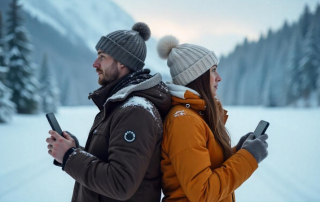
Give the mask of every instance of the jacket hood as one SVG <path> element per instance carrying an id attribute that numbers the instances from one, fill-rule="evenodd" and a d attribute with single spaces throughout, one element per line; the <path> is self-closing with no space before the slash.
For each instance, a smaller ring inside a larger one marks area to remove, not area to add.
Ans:
<path id="1" fill-rule="evenodd" d="M 114 102 L 121 101 L 125 99 L 129 96 L 136 96 L 143 97 L 152 102 L 160 112 L 162 118 L 164 118 L 169 111 L 171 107 L 171 96 L 168 88 L 164 82 L 162 82 L 162 76 L 158 73 L 151 78 L 138 84 L 128 86 L 122 89 L 108 99 L 107 99 L 106 103 L 109 102 Z"/>
<path id="2" fill-rule="evenodd" d="M 168 86 L 170 94 L 172 95 L 172 106 L 179 105 L 185 105 L 189 104 L 191 106 L 187 107 L 199 111 L 205 111 L 206 107 L 206 103 L 205 102 L 201 97 L 199 93 L 192 89 L 181 85 L 177 85 L 172 83 L 173 82 L 166 82 L 167 87 Z M 224 124 L 228 118 L 227 111 L 223 109 L 218 99 L 216 99 L 218 105 L 220 110 L 223 110 L 224 116 Z"/>
<path id="3" fill-rule="evenodd" d="M 107 96 L 112 89 L 121 79 L 115 81 L 108 85 L 109 86 L 102 87 L 95 91 L 91 96 L 93 100 L 100 110 L 106 105 L 112 102 L 120 102 L 126 100 L 126 98 L 133 96 L 138 96 L 146 98 L 150 101 L 156 106 L 160 113 L 163 118 L 166 115 L 170 109 L 171 105 L 171 96 L 168 87 L 162 81 L 162 76 L 158 73 L 149 79 L 137 84 L 127 86 L 123 88 L 114 94 L 110 97 Z"/>
<path id="4" fill-rule="evenodd" d="M 172 103 L 170 103 L 174 106 L 180 104 L 189 104 L 190 106 L 190 108 L 201 111 L 205 110 L 206 106 L 205 101 L 202 99 L 201 98 L 200 94 L 194 90 L 190 88 L 180 85 L 173 84 L 172 82 L 166 82 L 167 87 L 168 86 L 170 93 L 172 96 Z"/>

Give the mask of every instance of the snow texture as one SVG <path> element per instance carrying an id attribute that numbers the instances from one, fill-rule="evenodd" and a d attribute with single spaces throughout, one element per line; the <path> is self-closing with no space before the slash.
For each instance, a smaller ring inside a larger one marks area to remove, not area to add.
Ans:
<path id="1" fill-rule="evenodd" d="M 16 105 L 11 101 L 12 93 L 12 91 L 1 82 L 1 79 L 0 82 L 0 123 L 6 123 L 11 121 L 13 115 L 16 111 L 15 109 Z"/>
<path id="2" fill-rule="evenodd" d="M 97 158 L 95 156 L 85 151 L 81 150 L 79 152 L 75 151 L 70 155 L 70 157 L 79 154 L 77 153 L 84 154 L 85 156 Z"/>
<path id="3" fill-rule="evenodd" d="M 9 59 L 10 58 L 14 56 L 20 56 L 21 54 L 18 47 L 17 46 L 13 46 L 9 52 L 8 55 Z"/>
<path id="4" fill-rule="evenodd" d="M 8 71 L 8 67 L 2 66 L 0 66 L 0 73 L 6 73 Z"/>
<path id="5" fill-rule="evenodd" d="M 269 156 L 259 164 L 259 167 L 248 180 L 235 191 L 237 201 L 254 202 L 266 202 L 275 201 L 279 202 L 304 201 L 320 201 L 320 170 L 320 160 L 318 156 L 320 149 L 318 145 L 320 141 L 319 130 L 320 108 L 306 109 L 278 108 L 269 109 L 257 107 L 226 107 L 229 117 L 226 126 L 231 135 L 232 145 L 236 144 L 242 135 L 254 130 L 256 126 L 261 119 L 271 123 L 267 131 L 269 148 Z M 16 115 L 10 124 L 0 124 L 0 133 L 1 137 L 0 146 L 0 188 L 0 201 L 7 202 L 28 201 L 32 202 L 55 201 L 70 201 L 75 181 L 58 167 L 52 164 L 52 158 L 47 152 L 47 144 L 45 140 L 49 135 L 50 126 L 47 121 L 44 114 L 39 115 Z M 81 145 L 85 144 L 90 128 L 98 109 L 93 107 L 61 107 L 59 112 L 56 116 L 62 129 L 69 131 L 77 136 Z M 56 192 L 60 194 L 52 194 L 52 186 Z"/>
<path id="6" fill-rule="evenodd" d="M 4 50 L 3 40 L 2 35 L 2 19 L 0 19 L 0 123 L 6 123 L 11 121 L 12 117 L 16 110 L 16 105 L 11 101 L 12 95 L 12 90 L 8 88 L 5 84 L 7 83 L 6 75 L 9 70 L 9 69 L 6 64 L 6 57 L 3 50 Z"/>
<path id="7" fill-rule="evenodd" d="M 91 154 L 82 150 L 81 149 L 80 153 L 86 155 L 84 156 L 92 157 L 96 157 Z"/>
<path id="8" fill-rule="evenodd" d="M 132 97 L 121 107 L 124 108 L 131 106 L 140 106 L 144 108 L 146 110 L 155 118 L 156 118 L 154 113 L 153 110 L 153 106 L 151 102 L 144 98 L 142 97 L 134 96 Z"/>
<path id="9" fill-rule="evenodd" d="M 319 145 L 320 139 L 319 132 L 320 108 L 306 109 L 278 108 L 269 109 L 257 107 L 225 107 L 229 115 L 226 126 L 231 135 L 232 145 L 236 144 L 242 135 L 254 130 L 260 120 L 265 120 L 271 123 L 266 133 L 269 135 L 268 144 L 269 155 L 264 161 L 260 163 L 258 168 L 248 180 L 235 191 L 237 201 L 254 202 L 266 202 L 275 201 L 279 202 L 304 201 L 320 201 L 320 170 L 320 160 L 318 156 L 320 149 Z M 31 202 L 56 201 L 70 201 L 75 181 L 58 167 L 52 164 L 52 158 L 47 152 L 47 144 L 44 140 L 50 136 L 47 132 L 51 129 L 44 114 L 36 115 L 14 115 L 12 122 L 8 124 L 0 124 L 0 134 L 1 138 L 0 145 L 0 201 L 7 202 L 33 201 Z M 93 120 L 98 112 L 97 107 L 91 106 L 89 107 L 61 107 L 56 117 L 62 129 L 69 131 L 77 137 L 81 145 L 85 144 Z M 52 188 L 54 192 L 60 194 L 52 194 Z"/>

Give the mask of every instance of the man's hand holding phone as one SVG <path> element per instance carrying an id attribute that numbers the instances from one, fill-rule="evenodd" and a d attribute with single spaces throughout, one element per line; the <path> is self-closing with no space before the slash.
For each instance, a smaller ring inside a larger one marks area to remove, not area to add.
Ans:
<path id="1" fill-rule="evenodd" d="M 55 131 L 51 130 L 50 129 L 49 134 L 52 136 L 48 138 L 47 137 L 46 141 L 48 144 L 48 149 L 49 149 L 48 153 L 55 159 L 60 163 L 62 163 L 64 155 L 66 152 L 68 150 L 73 147 L 75 148 L 76 146 L 75 141 L 69 134 L 64 131 L 63 134 L 64 138 Z"/>
<path id="2" fill-rule="evenodd" d="M 74 139 L 66 132 L 61 130 L 61 128 L 54 114 L 49 112 L 46 116 L 50 125 L 52 129 L 52 130 L 48 131 L 51 136 L 52 137 L 45 139 L 48 144 L 47 148 L 49 149 L 48 152 L 54 159 L 60 163 L 62 163 L 64 155 L 66 151 L 73 147 L 76 148 L 76 144 Z"/>

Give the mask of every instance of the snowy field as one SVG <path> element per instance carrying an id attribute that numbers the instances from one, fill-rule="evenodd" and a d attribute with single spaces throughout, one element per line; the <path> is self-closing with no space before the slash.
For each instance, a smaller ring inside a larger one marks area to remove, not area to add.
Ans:
<path id="1" fill-rule="evenodd" d="M 270 109 L 255 107 L 225 107 L 229 112 L 227 127 L 231 135 L 232 141 L 235 145 L 240 137 L 250 131 L 254 130 L 258 122 L 262 119 L 270 122 L 270 126 L 267 132 L 269 136 L 269 156 L 260 164 L 258 169 L 236 192 L 236 198 L 237 202 L 258 201 L 320 201 L 320 146 L 320 108 L 301 109 L 281 108 Z M 52 164 L 52 158 L 48 155 L 45 141 L 50 128 L 44 114 L 38 115 L 16 115 L 11 123 L 6 125 L 0 125 L 0 201 L 43 202 L 48 201 L 70 201 L 74 184 L 74 180 L 60 169 Z M 57 118 L 63 130 L 68 130 L 77 136 L 81 145 L 84 145 L 94 117 L 99 110 L 95 107 L 61 107 Z"/>

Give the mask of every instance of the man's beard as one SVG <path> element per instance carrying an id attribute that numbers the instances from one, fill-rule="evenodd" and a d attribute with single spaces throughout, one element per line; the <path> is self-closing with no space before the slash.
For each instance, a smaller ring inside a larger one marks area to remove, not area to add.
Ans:
<path id="1" fill-rule="evenodd" d="M 98 82 L 100 85 L 105 86 L 109 85 L 110 83 L 119 78 L 120 71 L 119 73 L 117 66 L 117 62 L 115 61 L 114 60 L 110 68 L 107 69 L 110 69 L 102 72 L 103 76 L 101 79 L 99 76 Z"/>

